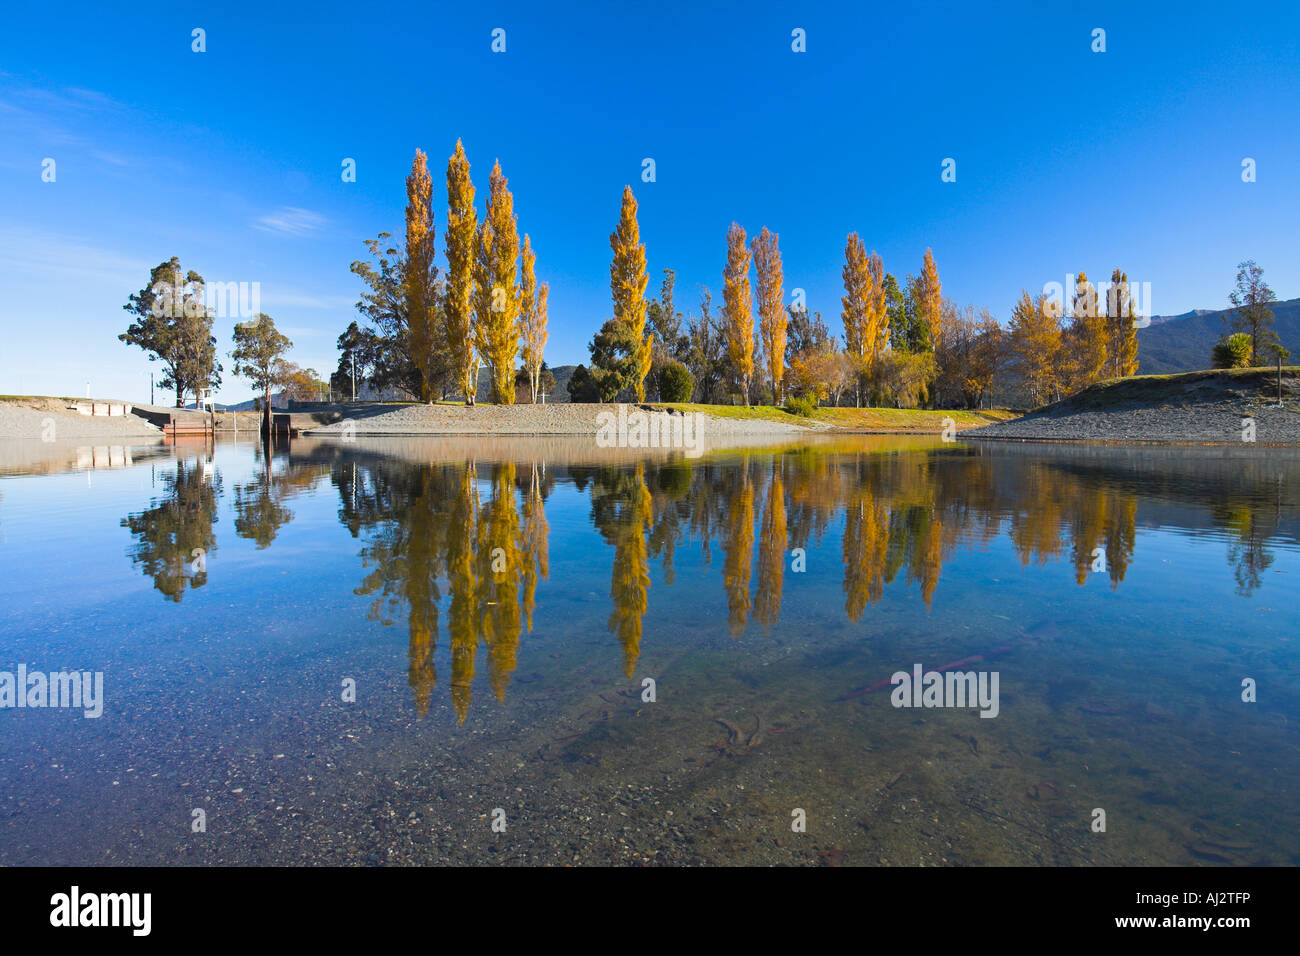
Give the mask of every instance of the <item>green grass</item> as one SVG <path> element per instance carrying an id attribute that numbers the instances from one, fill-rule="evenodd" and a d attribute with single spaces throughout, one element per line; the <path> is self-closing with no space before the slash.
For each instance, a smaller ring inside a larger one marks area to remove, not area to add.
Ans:
<path id="1" fill-rule="evenodd" d="M 1183 401 L 1199 398 L 1214 400 L 1228 396 L 1229 391 L 1256 390 L 1265 397 L 1276 397 L 1277 367 L 1273 366 L 1225 370 L 1213 369 L 1192 372 L 1137 376 L 1102 381 L 1063 401 L 1069 407 L 1084 409 L 1105 409 L 1129 404 L 1154 405 L 1171 400 Z M 1300 375 L 1300 366 L 1283 366 L 1284 391 L 1288 390 L 1286 379 Z"/>
<path id="2" fill-rule="evenodd" d="M 939 432 L 945 418 L 951 418 L 958 429 L 971 428 L 1016 417 L 1015 413 L 1004 410 L 941 410 L 823 407 L 817 408 L 810 418 L 803 418 L 780 407 L 715 405 L 695 403 L 655 403 L 655 407 L 662 407 L 682 411 L 695 411 L 726 419 L 779 421 L 807 427 L 818 422 L 851 431 L 890 432 Z"/>

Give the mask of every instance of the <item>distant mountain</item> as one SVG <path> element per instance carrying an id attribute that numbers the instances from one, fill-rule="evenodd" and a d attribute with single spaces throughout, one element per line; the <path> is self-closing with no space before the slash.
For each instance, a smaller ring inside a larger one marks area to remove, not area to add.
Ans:
<path id="1" fill-rule="evenodd" d="M 1224 320 L 1234 309 L 1215 310 L 1196 310 L 1177 316 L 1153 316 L 1150 326 L 1138 330 L 1140 374 L 1166 374 L 1209 369 L 1211 349 L 1220 336 L 1230 330 L 1230 324 Z M 1300 359 L 1300 298 L 1273 303 L 1274 328 L 1283 345 L 1293 350 Z"/>

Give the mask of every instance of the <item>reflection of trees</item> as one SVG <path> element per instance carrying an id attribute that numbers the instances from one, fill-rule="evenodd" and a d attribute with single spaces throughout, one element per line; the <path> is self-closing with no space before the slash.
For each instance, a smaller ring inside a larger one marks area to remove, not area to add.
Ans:
<path id="1" fill-rule="evenodd" d="M 1274 555 L 1266 548 L 1267 541 L 1277 533 L 1280 517 L 1279 508 L 1261 503 L 1256 504 L 1247 502 L 1239 504 L 1217 504 L 1213 510 L 1214 520 L 1229 533 L 1228 560 L 1233 569 L 1237 593 L 1247 597 L 1262 585 L 1261 574 L 1274 563 Z"/>
<path id="2" fill-rule="evenodd" d="M 237 535 L 255 541 L 259 550 L 266 548 L 273 542 L 281 528 L 293 518 L 293 513 L 284 503 L 311 486 L 327 471 L 324 465 L 307 465 L 290 463 L 283 471 L 276 472 L 268 460 L 262 471 L 252 480 L 234 485 L 235 531 Z"/>
<path id="3" fill-rule="evenodd" d="M 477 557 L 478 607 L 481 632 L 486 645 L 489 670 L 489 682 L 498 700 L 504 701 L 509 679 L 517 664 L 518 647 L 522 624 L 520 601 L 521 583 L 524 576 L 520 517 L 515 504 L 514 493 L 515 465 L 498 464 L 491 467 L 491 497 L 481 510 L 478 523 Z"/>
<path id="4" fill-rule="evenodd" d="M 1119 588 L 1135 557 L 1138 498 L 1151 481 L 1128 458 L 995 453 L 967 447 L 900 450 L 869 445 L 687 459 L 567 468 L 574 488 L 589 495 L 592 523 L 611 551 L 609 629 L 619 642 L 628 677 L 642 652 L 652 559 L 662 564 L 665 585 L 674 585 L 676 551 L 685 542 L 698 547 L 706 564 L 719 549 L 729 634 L 739 635 L 752 619 L 771 627 L 780 620 L 789 549 L 814 546 L 843 519 L 841 549 L 845 615 L 856 622 L 898 581 L 915 588 L 928 608 L 938 594 L 942 573 L 954 554 L 1003 536 L 1024 565 L 1068 561 L 1078 584 L 1088 584 L 1100 550 L 1111 588 Z M 372 616 L 389 618 L 401 607 L 410 624 L 410 680 L 419 714 L 427 712 L 437 680 L 434 664 L 440 606 L 447 618 L 451 666 L 450 697 L 461 721 L 467 714 L 481 649 L 494 696 L 504 701 L 526 629 L 532 631 L 539 582 L 549 575 L 548 525 L 544 504 L 560 470 L 536 464 L 416 464 L 382 460 L 374 465 L 335 464 L 342 523 L 367 542 L 361 556 L 369 572 L 358 592 L 375 595 Z M 1231 534 L 1230 558 L 1241 594 L 1257 588 L 1273 557 L 1267 547 L 1290 503 L 1263 504 L 1255 483 L 1213 506 L 1213 521 Z M 266 545 L 287 517 L 286 494 L 268 474 L 236 489 L 237 532 Z M 1181 499 L 1205 503 L 1220 485 L 1207 482 Z M 1178 499 L 1180 484 L 1167 476 L 1155 500 Z"/>
<path id="5" fill-rule="evenodd" d="M 1076 493 L 1071 496 L 1067 510 L 1072 543 L 1071 552 L 1077 584 L 1085 584 L 1094 562 L 1094 551 L 1101 549 L 1105 557 L 1105 568 L 1114 590 L 1123 581 L 1132 558 L 1136 535 L 1137 495 L 1124 489 L 1110 489 L 1100 484 L 1082 482 Z"/>
<path id="6" fill-rule="evenodd" d="M 369 617 L 382 621 L 405 610 L 410 632 L 409 679 L 419 717 L 427 713 L 438 680 L 434 660 L 438 637 L 440 601 L 450 594 L 446 611 L 451 663 L 450 698 L 461 723 L 469 711 L 480 643 L 486 650 L 489 683 L 497 699 L 504 701 L 516 661 L 525 618 L 530 630 L 538 580 L 548 574 L 547 526 L 543 494 L 550 486 L 533 467 L 520 504 L 516 502 L 516 468 L 512 463 L 491 466 L 486 500 L 481 500 L 479 475 L 475 465 L 415 465 L 387 463 L 358 471 L 352 464 L 337 466 L 333 475 L 342 500 L 341 519 L 357 533 L 367 530 L 367 542 L 360 555 L 369 572 L 356 592 L 375 595 Z"/>
<path id="7" fill-rule="evenodd" d="M 785 494 L 781 471 L 782 461 L 776 457 L 767 487 L 765 504 L 758 542 L 757 584 L 754 605 L 754 616 L 766 626 L 775 625 L 779 619 L 783 591 L 785 551 L 787 544 L 787 527 Z"/>
<path id="8" fill-rule="evenodd" d="M 749 591 L 754 537 L 754 488 L 749 476 L 749 462 L 746 458 L 738 468 L 728 470 L 726 484 L 727 501 L 725 529 L 723 575 L 729 613 L 728 631 L 734 636 L 742 632 L 746 625 L 751 604 Z"/>
<path id="9" fill-rule="evenodd" d="M 186 587 L 197 588 L 207 582 L 207 561 L 216 549 L 216 538 L 213 527 L 217 519 L 217 503 L 221 490 L 220 476 L 214 472 L 209 476 L 202 462 L 177 459 L 175 472 L 161 476 L 164 494 L 154 499 L 149 509 L 121 519 L 121 526 L 129 529 L 136 542 L 127 550 L 134 563 L 142 567 L 145 574 L 153 579 L 155 588 L 177 604 L 181 601 Z"/>
<path id="10" fill-rule="evenodd" d="M 632 472 L 614 468 L 600 469 L 592 486 L 592 520 L 601 535 L 614 549 L 610 591 L 613 607 L 607 626 L 617 638 L 623 650 L 625 675 L 631 677 L 640 652 L 643 619 L 647 609 L 649 584 L 647 535 L 653 518 L 652 499 L 645 480 L 645 464 L 638 464 Z"/>

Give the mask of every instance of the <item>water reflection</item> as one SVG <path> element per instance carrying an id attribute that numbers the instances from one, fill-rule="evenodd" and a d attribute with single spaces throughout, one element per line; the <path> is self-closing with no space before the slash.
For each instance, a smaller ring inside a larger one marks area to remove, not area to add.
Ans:
<path id="1" fill-rule="evenodd" d="M 1165 450 L 985 448 L 863 440 L 707 456 L 590 464 L 578 454 L 448 461 L 431 452 L 295 443 L 233 487 L 234 533 L 266 550 L 295 518 L 288 502 L 327 476 L 339 495 L 338 520 L 358 542 L 363 575 L 355 593 L 372 597 L 369 619 L 389 624 L 404 617 L 410 634 L 408 679 L 418 715 L 427 715 L 439 680 L 435 659 L 444 614 L 451 671 L 446 690 L 462 723 L 470 710 L 478 667 L 493 697 L 504 702 L 536 610 L 546 601 L 551 551 L 547 504 L 558 483 L 588 497 L 590 523 L 609 563 L 608 632 L 621 650 L 623 673 L 630 678 L 642 653 L 652 585 L 651 561 L 658 561 L 662 586 L 691 589 L 720 586 L 727 610 L 726 632 L 737 639 L 751 626 L 776 627 L 789 575 L 803 570 L 809 554 L 828 534 L 837 535 L 844 618 L 857 623 L 893 588 L 907 589 L 932 608 L 948 561 L 961 552 L 985 549 L 1002 538 L 1025 567 L 1068 561 L 1078 586 L 1101 580 L 1117 591 L 1137 559 L 1139 525 L 1222 537 L 1238 593 L 1247 597 L 1261 587 L 1279 538 L 1295 542 L 1294 503 L 1285 489 L 1300 463 L 1295 455 L 1164 454 Z M 134 539 L 129 555 L 171 602 L 206 583 L 214 550 L 221 477 L 204 458 L 177 458 L 148 509 L 121 519 Z M 675 560 L 686 543 L 709 565 L 720 553 L 720 583 L 678 585 Z"/>
<path id="2" fill-rule="evenodd" d="M 120 520 L 135 539 L 127 554 L 154 582 L 154 587 L 172 601 L 179 603 L 187 588 L 198 588 L 207 583 L 207 560 L 217 549 L 216 525 L 218 500 L 222 493 L 221 478 L 205 455 L 177 457 L 173 471 L 160 474 L 161 494 L 154 497 L 148 509 Z"/>

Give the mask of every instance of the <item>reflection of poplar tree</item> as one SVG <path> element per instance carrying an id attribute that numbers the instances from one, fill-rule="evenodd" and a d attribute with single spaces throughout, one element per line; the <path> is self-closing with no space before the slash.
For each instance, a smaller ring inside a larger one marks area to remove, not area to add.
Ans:
<path id="1" fill-rule="evenodd" d="M 361 553 L 363 565 L 372 569 L 357 590 L 358 594 L 378 594 L 368 613 L 370 620 L 382 620 L 406 604 L 409 627 L 409 655 L 408 680 L 413 690 L 418 717 L 426 716 L 437 678 L 433 656 L 437 645 L 440 592 L 438 580 L 442 573 L 448 519 L 443 507 L 449 486 L 446 472 L 433 466 L 418 466 L 404 473 L 409 479 L 392 498 L 393 509 Z"/>
<path id="2" fill-rule="evenodd" d="M 943 551 L 942 520 L 938 513 L 932 509 L 929 515 L 925 531 L 919 539 L 919 548 L 912 566 L 912 577 L 919 582 L 924 603 L 930 608 L 939 577 Z"/>
<path id="3" fill-rule="evenodd" d="M 121 519 L 121 526 L 129 529 L 136 541 L 127 552 L 136 565 L 142 566 L 145 574 L 153 579 L 155 588 L 175 602 L 181 602 L 186 586 L 197 588 L 207 582 L 206 560 L 216 548 L 215 524 L 217 500 L 220 493 L 220 477 L 206 480 L 201 464 L 177 459 L 175 473 L 162 476 L 164 495 L 146 511 Z M 201 558 L 195 558 L 194 549 L 204 552 Z"/>
<path id="4" fill-rule="evenodd" d="M 478 525 L 477 564 L 478 608 L 483 639 L 487 646 L 489 681 L 498 700 L 504 702 L 510 675 L 516 667 L 520 632 L 522 628 L 519 596 L 523 562 L 520 547 L 520 521 L 514 498 L 515 467 L 513 463 L 492 465 L 493 494 L 490 500 L 481 510 Z"/>
<path id="5" fill-rule="evenodd" d="M 649 574 L 646 535 L 653 517 L 652 499 L 644 478 L 645 464 L 638 463 L 633 474 L 611 469 L 599 473 L 592 490 L 592 519 L 604 539 L 614 545 L 610 593 L 614 605 L 606 626 L 617 638 L 623 650 L 625 675 L 631 677 L 639 654 L 644 616 L 648 607 Z"/>
<path id="6" fill-rule="evenodd" d="M 474 677 L 478 635 L 476 615 L 477 606 L 474 549 L 478 508 L 476 478 L 473 466 L 469 465 L 462 471 L 458 489 L 451 496 L 452 505 L 449 513 L 446 567 L 451 597 L 448 613 L 451 648 L 451 694 L 459 722 L 463 725 L 472 697 L 471 684 Z"/>
<path id="7" fill-rule="evenodd" d="M 846 508 L 843 544 L 844 570 L 843 590 L 846 596 L 845 611 L 850 620 L 855 622 L 859 620 L 867 604 L 879 601 L 883 594 L 885 569 L 889 544 L 889 515 L 884 501 L 879 497 L 864 490 L 855 502 L 851 501 Z"/>
<path id="8" fill-rule="evenodd" d="M 765 625 L 770 626 L 778 623 L 782 598 L 785 551 L 787 543 L 786 512 L 779 458 L 768 486 L 766 501 L 760 536 L 757 574 L 758 580 L 755 598 L 755 617 Z"/>
<path id="9" fill-rule="evenodd" d="M 1123 581 L 1135 549 L 1136 535 L 1137 495 L 1131 492 L 1116 492 L 1111 497 L 1105 544 L 1109 576 L 1113 591 Z"/>
<path id="10" fill-rule="evenodd" d="M 1059 495 L 1060 482 L 1055 474 L 1047 474 L 1044 467 L 1031 463 L 1020 487 L 1019 507 L 1012 513 L 1009 533 L 1015 550 L 1024 565 L 1029 565 L 1031 558 L 1037 557 L 1037 564 L 1042 565 L 1061 551 L 1061 501 Z"/>
<path id="11" fill-rule="evenodd" d="M 741 465 L 740 487 L 731 489 L 727 509 L 727 533 L 724 545 L 724 589 L 728 597 L 729 617 L 729 632 L 735 637 L 744 630 L 751 604 L 749 590 L 754 535 L 753 488 L 748 479 L 748 462 Z"/>
<path id="12" fill-rule="evenodd" d="M 523 558 L 522 607 L 527 629 L 531 634 L 536 603 L 535 597 L 538 580 L 549 576 L 548 533 L 550 528 L 546 519 L 538 469 L 535 462 L 531 469 L 531 480 L 523 501 L 523 513 L 520 549 Z"/>

